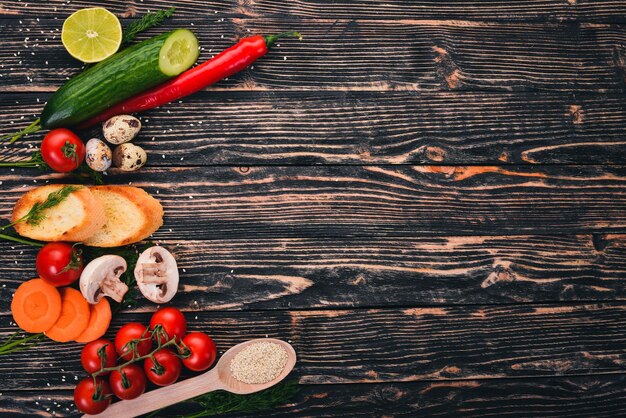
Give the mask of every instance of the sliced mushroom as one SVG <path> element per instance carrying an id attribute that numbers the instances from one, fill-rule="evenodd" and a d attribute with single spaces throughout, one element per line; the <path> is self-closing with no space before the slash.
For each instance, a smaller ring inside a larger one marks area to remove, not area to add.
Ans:
<path id="1" fill-rule="evenodd" d="M 171 300 L 177 292 L 179 277 L 176 260 L 167 250 L 159 246 L 154 246 L 145 250 L 139 257 L 134 272 L 135 278 L 139 289 L 146 298 L 155 303 L 165 303 Z"/>
<path id="2" fill-rule="evenodd" d="M 127 267 L 125 259 L 116 255 L 106 255 L 97 258 L 90 262 L 84 269 L 80 278 L 80 288 L 81 292 L 87 301 L 91 304 L 96 304 L 105 296 L 109 296 L 118 303 L 122 301 L 123 297 L 128 290 L 128 286 L 120 280 L 120 276 L 126 271 Z"/>

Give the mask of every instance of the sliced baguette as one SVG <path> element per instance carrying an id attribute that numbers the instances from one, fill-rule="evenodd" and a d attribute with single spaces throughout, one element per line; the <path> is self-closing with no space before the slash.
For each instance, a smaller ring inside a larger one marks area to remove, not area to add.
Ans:
<path id="1" fill-rule="evenodd" d="M 147 238 L 163 224 L 163 208 L 159 202 L 142 189 L 134 187 L 110 185 L 90 187 L 91 191 L 104 207 L 107 220 L 101 229 L 85 240 L 84 244 L 97 247 L 113 247 L 131 244 Z"/>
<path id="2" fill-rule="evenodd" d="M 61 241 L 78 242 L 86 239 L 102 228 L 106 221 L 104 206 L 92 193 L 87 187 L 82 187 L 67 196 L 61 203 L 45 211 L 45 218 L 37 225 L 31 225 L 25 222 L 17 223 L 14 227 L 19 234 L 28 238 L 44 241 Z M 14 207 L 11 221 L 14 222 L 23 217 L 28 213 L 35 203 L 45 201 L 49 194 L 60 189 L 65 185 L 47 185 L 33 189 L 22 196 Z"/>

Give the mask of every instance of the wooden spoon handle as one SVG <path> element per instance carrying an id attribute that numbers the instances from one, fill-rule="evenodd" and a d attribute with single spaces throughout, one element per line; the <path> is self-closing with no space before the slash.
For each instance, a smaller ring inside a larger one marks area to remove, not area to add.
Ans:
<path id="1" fill-rule="evenodd" d="M 85 418 L 94 417 L 107 417 L 111 418 L 128 417 L 133 417 L 148 413 L 206 393 L 225 388 L 218 376 L 215 368 L 203 374 L 177 383 L 148 392 L 135 399 L 116 402 L 99 415 L 84 415 Z"/>

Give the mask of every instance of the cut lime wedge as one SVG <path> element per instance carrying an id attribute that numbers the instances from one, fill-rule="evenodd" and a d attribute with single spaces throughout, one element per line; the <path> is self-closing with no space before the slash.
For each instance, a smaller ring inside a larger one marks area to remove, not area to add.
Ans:
<path id="1" fill-rule="evenodd" d="M 101 61 L 112 55 L 119 49 L 122 38 L 122 27 L 117 17 L 106 9 L 102 8 L 88 8 L 79 10 L 68 17 L 63 24 L 61 40 L 64 46 L 69 53 L 75 58 L 86 63 L 93 63 Z"/>

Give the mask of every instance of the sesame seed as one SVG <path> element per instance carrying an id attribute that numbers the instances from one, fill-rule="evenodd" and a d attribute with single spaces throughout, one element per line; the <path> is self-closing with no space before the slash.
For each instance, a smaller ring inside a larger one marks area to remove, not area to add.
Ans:
<path id="1" fill-rule="evenodd" d="M 286 350 L 281 346 L 275 343 L 269 342 L 258 342 L 249 345 L 237 353 L 232 360 L 230 364 L 230 371 L 237 380 L 249 384 L 262 384 L 267 383 L 277 378 L 284 369 L 287 363 L 288 357 Z"/>

